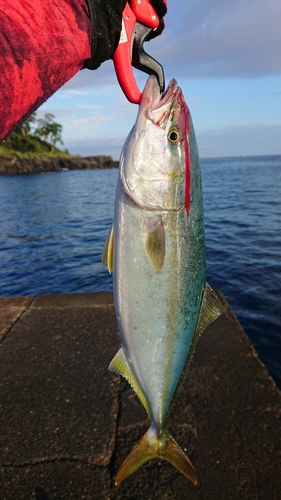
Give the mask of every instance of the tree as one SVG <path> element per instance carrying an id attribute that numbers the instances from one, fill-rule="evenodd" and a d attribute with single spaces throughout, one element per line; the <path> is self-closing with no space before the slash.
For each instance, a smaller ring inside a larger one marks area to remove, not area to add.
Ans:
<path id="1" fill-rule="evenodd" d="M 54 115 L 50 113 L 45 114 L 44 118 L 38 119 L 36 117 L 36 113 L 34 113 L 17 127 L 5 140 L 5 149 L 22 153 L 45 153 L 54 152 L 55 146 L 58 142 L 63 144 L 61 136 L 63 126 L 54 121 Z"/>
<path id="2" fill-rule="evenodd" d="M 14 134 L 15 133 L 19 135 L 25 135 L 30 134 L 31 130 L 31 124 L 35 123 L 37 121 L 36 117 L 36 113 L 34 113 L 31 115 L 22 123 L 14 130 Z"/>
<path id="3" fill-rule="evenodd" d="M 64 144 L 63 143 L 61 135 L 62 129 L 62 125 L 54 121 L 55 116 L 51 113 L 46 113 L 43 118 L 37 120 L 37 126 L 34 132 L 34 136 L 36 136 L 49 143 L 54 147 L 58 143 Z"/>

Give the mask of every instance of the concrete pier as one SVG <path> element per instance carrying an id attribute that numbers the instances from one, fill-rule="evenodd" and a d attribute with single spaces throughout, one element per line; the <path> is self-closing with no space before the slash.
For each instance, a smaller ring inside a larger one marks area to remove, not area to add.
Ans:
<path id="1" fill-rule="evenodd" d="M 130 387 L 118 376 L 108 372 L 107 367 L 120 345 L 115 316 L 112 293 L 93 294 L 51 295 L 0 299 L 0 465 L 0 498 L 4 500 L 103 500 L 153 500 L 279 500 L 281 496 L 281 394 L 262 363 L 225 300 L 220 296 L 226 307 L 226 312 L 204 332 L 200 339 L 184 384 L 169 416 L 168 429 L 191 459 L 198 475 L 198 483 L 196 487 L 167 462 L 156 460 L 148 462 L 119 486 L 114 487 L 114 477 L 123 460 L 147 429 L 150 421 Z"/>

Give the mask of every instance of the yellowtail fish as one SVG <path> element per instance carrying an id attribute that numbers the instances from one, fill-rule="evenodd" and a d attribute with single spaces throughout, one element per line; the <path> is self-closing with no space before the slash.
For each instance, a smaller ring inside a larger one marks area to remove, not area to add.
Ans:
<path id="1" fill-rule="evenodd" d="M 144 406 L 151 420 L 151 426 L 122 464 L 116 476 L 116 485 L 148 460 L 157 457 L 167 460 L 195 484 L 197 479 L 193 465 L 166 428 L 166 418 L 174 396 L 178 390 L 198 338 L 202 331 L 223 312 L 223 308 L 212 289 L 206 284 L 205 269 L 205 246 L 201 178 L 197 144 L 190 114 L 182 93 L 175 80 L 171 81 L 165 93 L 161 96 L 156 78 L 149 76 L 142 97 L 136 122 L 125 143 L 121 155 L 113 225 L 105 246 L 102 262 L 108 262 L 108 269 L 113 272 L 114 298 L 118 325 L 122 340 L 122 347 L 117 353 L 110 364 L 109 369 L 122 375 L 128 380 Z"/>

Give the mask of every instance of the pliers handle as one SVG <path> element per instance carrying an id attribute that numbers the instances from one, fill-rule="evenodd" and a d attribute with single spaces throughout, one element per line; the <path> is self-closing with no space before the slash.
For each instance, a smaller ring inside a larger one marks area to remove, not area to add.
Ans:
<path id="1" fill-rule="evenodd" d="M 133 72 L 132 65 L 136 68 L 148 73 L 149 75 L 153 74 L 157 77 L 161 93 L 165 89 L 164 72 L 160 63 L 146 53 L 143 48 L 143 42 L 150 38 L 153 31 L 158 29 L 160 25 L 164 26 L 164 21 L 158 17 L 149 0 L 132 0 L 126 4 L 123 11 L 122 20 L 122 29 L 119 44 L 113 56 L 113 60 L 117 78 L 122 89 L 128 100 L 133 103 L 139 103 L 141 98 L 141 93 L 137 85 Z"/>

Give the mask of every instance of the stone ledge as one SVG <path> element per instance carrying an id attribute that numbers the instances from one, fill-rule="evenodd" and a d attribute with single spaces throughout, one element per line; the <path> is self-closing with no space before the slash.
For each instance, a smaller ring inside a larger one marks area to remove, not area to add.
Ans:
<path id="1" fill-rule="evenodd" d="M 29 307 L 32 302 L 33 298 L 32 297 L 28 297 L 22 296 L 24 297 L 14 297 L 0 298 L 0 343 L 14 323 L 18 320 L 25 310 Z"/>
<path id="2" fill-rule="evenodd" d="M 78 294 L 0 299 L 0 308 L 21 307 L 21 317 L 17 318 L 2 343 L 0 351 L 0 427 L 1 431 L 0 470 L 0 491 L 4 500 L 66 500 L 72 499 L 141 500 L 186 500 L 279 500 L 281 488 L 281 454 L 280 447 L 281 395 L 226 302 L 226 312 L 201 335 L 182 389 L 169 415 L 167 426 L 194 464 L 199 480 L 197 488 L 169 464 L 156 459 L 145 464 L 117 488 L 113 484 L 114 477 L 123 460 L 150 425 L 143 409 L 127 383 L 106 370 L 108 365 L 120 345 L 111 292 L 99 294 Z"/>

